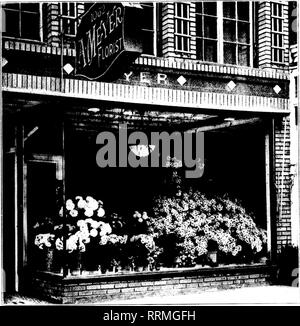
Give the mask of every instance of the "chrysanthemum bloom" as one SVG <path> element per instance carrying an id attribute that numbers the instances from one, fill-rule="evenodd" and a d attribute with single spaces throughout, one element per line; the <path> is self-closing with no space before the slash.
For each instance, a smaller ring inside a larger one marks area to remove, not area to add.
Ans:
<path id="1" fill-rule="evenodd" d="M 70 211 L 74 209 L 75 207 L 75 206 L 72 200 L 70 199 L 69 198 L 66 202 L 66 209 Z"/>
<path id="2" fill-rule="evenodd" d="M 101 207 L 100 207 L 97 212 L 97 216 L 101 218 L 102 217 L 105 215 L 105 212 L 103 208 Z"/>

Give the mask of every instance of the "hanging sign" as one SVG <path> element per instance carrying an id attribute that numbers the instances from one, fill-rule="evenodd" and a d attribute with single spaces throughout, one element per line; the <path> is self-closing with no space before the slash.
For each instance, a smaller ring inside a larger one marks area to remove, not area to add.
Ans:
<path id="1" fill-rule="evenodd" d="M 125 68 L 137 58 L 142 52 L 142 45 L 141 28 L 139 25 L 139 19 L 135 19 L 141 14 L 142 9 L 139 5 L 127 3 L 94 3 L 82 17 L 79 25 L 76 37 L 76 75 L 81 75 L 91 80 L 95 80 L 104 77 L 110 79 L 115 78 L 116 75 L 122 73 L 122 68 Z"/>

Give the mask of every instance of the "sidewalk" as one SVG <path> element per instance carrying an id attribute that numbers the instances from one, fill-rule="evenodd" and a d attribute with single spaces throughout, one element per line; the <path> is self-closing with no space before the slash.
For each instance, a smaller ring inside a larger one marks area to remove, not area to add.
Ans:
<path id="1" fill-rule="evenodd" d="M 118 300 L 103 302 L 100 304 L 115 305 L 166 305 L 170 304 L 177 305 L 203 305 L 226 304 L 278 304 L 282 305 L 289 304 L 300 305 L 300 289 L 296 287 L 278 286 L 267 286 L 261 287 L 249 287 L 234 289 L 209 291 L 184 295 L 168 296 L 158 296 L 127 300 Z"/>
<path id="2" fill-rule="evenodd" d="M 171 296 L 156 296 L 146 297 L 128 300 L 116 300 L 104 301 L 93 303 L 93 305 L 202 305 L 233 304 L 256 304 L 283 305 L 287 304 L 294 305 L 300 305 L 300 289 L 296 287 L 278 286 L 262 286 L 258 287 L 248 287 L 235 289 L 221 290 L 212 290 L 203 292 Z M 22 296 L 11 296 L 6 303 L 8 305 L 16 305 L 20 304 L 25 305 L 52 305 L 46 301 L 42 301 L 34 298 L 30 298 Z"/>

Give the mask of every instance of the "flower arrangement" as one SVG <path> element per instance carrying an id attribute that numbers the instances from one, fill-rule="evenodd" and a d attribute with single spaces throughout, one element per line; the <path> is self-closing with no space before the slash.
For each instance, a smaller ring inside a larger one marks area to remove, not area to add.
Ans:
<path id="1" fill-rule="evenodd" d="M 253 257 L 262 252 L 267 240 L 265 231 L 257 227 L 253 219 L 237 201 L 232 201 L 227 198 L 222 198 L 218 197 L 209 199 L 203 194 L 197 191 L 191 191 L 181 193 L 181 196 L 166 197 L 166 196 L 156 199 L 154 207 L 154 218 L 150 220 L 156 240 L 164 249 L 167 256 L 172 256 L 173 261 L 182 266 L 190 266 L 201 260 L 211 250 L 216 250 L 226 256 L 230 260 L 234 261 L 233 257 L 239 256 L 245 258 Z"/>
<path id="2" fill-rule="evenodd" d="M 40 234 L 36 235 L 34 243 L 39 249 L 51 248 L 53 245 L 55 237 L 55 235 L 48 233 L 44 234 Z"/>
<path id="3" fill-rule="evenodd" d="M 233 201 L 226 197 L 214 197 L 210 198 L 198 191 L 183 191 L 179 187 L 180 191 L 168 196 L 161 196 L 155 199 L 152 214 L 148 215 L 146 211 L 134 211 L 132 215 L 124 217 L 114 212 L 107 214 L 103 207 L 103 202 L 90 196 L 84 198 L 80 196 L 67 200 L 64 207 L 60 209 L 59 216 L 55 219 L 45 219 L 42 223 L 35 225 L 35 238 L 34 243 L 37 248 L 45 251 L 50 248 L 62 253 L 65 248 L 67 254 L 65 258 L 71 269 L 82 258 L 81 264 L 86 270 L 95 271 L 100 267 L 106 271 L 112 269 L 116 270 L 128 266 L 154 269 L 158 269 L 160 264 L 167 266 L 189 267 L 199 264 L 215 263 L 214 258 L 210 253 L 217 253 L 219 260 L 225 263 L 238 263 L 253 259 L 264 254 L 267 240 L 266 231 L 257 226 L 252 216 L 237 201 Z"/>
<path id="4" fill-rule="evenodd" d="M 138 268 L 146 267 L 151 263 L 153 263 L 153 255 L 150 254 L 154 252 L 154 251 L 156 247 L 154 239 L 152 235 L 142 234 L 132 236 L 129 240 L 130 244 L 130 249 L 129 251 L 133 261 L 134 265 Z"/>

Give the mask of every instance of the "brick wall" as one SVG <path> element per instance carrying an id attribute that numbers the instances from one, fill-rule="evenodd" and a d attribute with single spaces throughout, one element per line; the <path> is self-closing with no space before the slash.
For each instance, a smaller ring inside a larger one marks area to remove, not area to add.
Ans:
<path id="1" fill-rule="evenodd" d="M 271 26 L 271 1 L 266 1 L 258 3 L 258 11 L 257 24 L 258 32 L 257 30 L 258 52 L 258 64 L 259 68 L 266 68 L 287 69 L 289 62 L 289 55 L 288 16 L 288 3 L 283 4 L 283 15 L 284 19 L 283 24 L 283 31 L 284 35 L 283 40 L 283 45 L 285 49 L 284 54 L 284 64 L 279 66 L 272 63 L 271 52 L 272 41 Z"/>
<path id="2" fill-rule="evenodd" d="M 221 288 L 224 289 L 251 286 L 267 285 L 271 283 L 274 275 L 272 268 L 265 266 L 252 266 L 250 267 L 238 267 L 187 271 L 183 272 L 181 271 L 169 273 L 164 272 L 135 275 L 114 276 L 86 278 L 62 279 L 41 273 L 34 276 L 32 287 L 35 291 L 34 295 L 44 298 L 47 298 L 55 302 L 71 304 L 77 303 L 109 301 L 115 299 L 126 299 L 157 295 L 169 295 L 194 293 L 196 292 Z"/>
<path id="3" fill-rule="evenodd" d="M 281 247 L 291 243 L 291 207 L 290 188 L 291 184 L 290 173 L 290 118 L 283 118 L 283 119 L 275 121 L 275 141 L 274 153 L 275 159 L 275 178 L 277 201 L 277 248 L 280 252 Z"/>
<path id="4" fill-rule="evenodd" d="M 52 2 L 46 4 L 46 13 L 45 11 L 46 17 L 45 21 L 46 23 L 46 31 L 45 40 L 49 45 L 56 46 L 56 47 L 60 46 L 60 33 L 61 31 L 59 14 L 60 16 L 60 5 L 61 4 Z M 79 18 L 82 14 L 83 14 L 85 10 L 84 7 L 84 3 L 77 3 L 77 14 Z M 73 43 L 72 40 L 64 40 L 64 47 L 68 46 L 73 47 Z M 80 17 L 79 20 L 80 22 Z"/>
<path id="5" fill-rule="evenodd" d="M 59 36 L 60 31 L 60 27 L 58 15 L 59 15 L 59 3 L 47 3 L 46 15 L 46 22 L 47 26 L 46 33 L 47 31 L 46 38 L 47 43 L 52 45 L 53 46 L 59 46 L 60 42 L 60 34 Z"/>
<path id="6" fill-rule="evenodd" d="M 174 51 L 175 45 L 174 32 L 175 34 L 174 19 L 174 3 L 163 3 L 162 6 L 162 53 L 164 57 L 173 57 L 175 56 Z"/>

